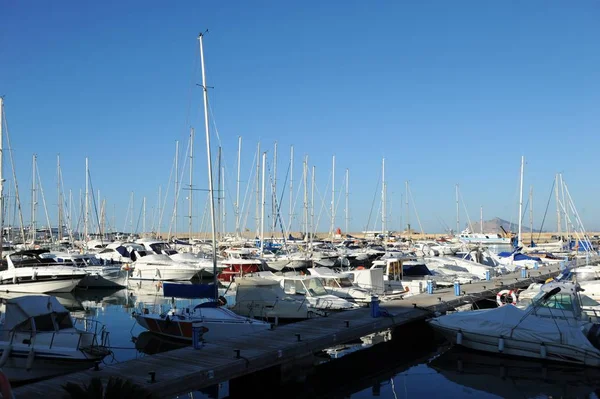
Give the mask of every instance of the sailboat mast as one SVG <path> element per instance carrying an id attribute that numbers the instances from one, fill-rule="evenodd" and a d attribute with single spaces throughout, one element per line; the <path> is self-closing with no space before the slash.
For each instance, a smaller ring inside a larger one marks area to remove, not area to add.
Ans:
<path id="1" fill-rule="evenodd" d="M 349 170 L 347 167 L 346 172 L 346 179 L 345 205 L 345 233 L 349 235 Z"/>
<path id="2" fill-rule="evenodd" d="M 524 161 L 524 157 L 523 155 L 521 160 L 520 183 L 520 199 L 519 204 L 518 227 L 518 245 L 520 248 L 523 244 L 522 243 L 522 217 L 523 195 L 523 181 Z"/>
<path id="3" fill-rule="evenodd" d="M 62 210 L 62 203 L 61 180 L 60 156 L 57 153 L 57 182 L 58 204 L 58 241 L 62 240 L 63 236 L 62 225 L 63 224 L 62 217 L 63 219 Z"/>
<path id="4" fill-rule="evenodd" d="M 483 221 L 483 206 L 480 206 L 480 233 L 484 234 Z"/>
<path id="5" fill-rule="evenodd" d="M 89 167 L 89 161 L 87 157 L 85 159 L 85 186 L 84 209 L 84 241 L 88 241 L 89 229 L 89 173 L 88 175 Z"/>
<path id="6" fill-rule="evenodd" d="M 405 181 L 406 195 L 406 214 L 407 232 L 410 238 L 411 237 L 410 224 L 410 220 L 409 201 L 409 194 L 408 181 Z"/>
<path id="7" fill-rule="evenodd" d="M 204 115 L 206 138 L 208 170 L 209 194 L 211 220 L 212 236 L 212 250 L 213 272 L 214 283 L 215 285 L 215 297 L 219 296 L 216 287 L 218 285 L 217 276 L 217 264 L 216 241 L 216 227 L 215 212 L 213 188 L 213 179 L 209 128 L 208 109 L 208 97 L 205 72 L 203 46 L 203 34 L 201 33 L 198 37 L 200 49 L 202 76 L 202 83 L 204 103 Z"/>
<path id="8" fill-rule="evenodd" d="M 255 222 L 256 236 L 259 237 L 260 235 L 260 174 L 260 166 L 261 160 L 260 143 L 259 141 L 257 145 L 256 160 L 256 169 L 255 174 L 256 174 L 255 197 Z"/>
<path id="9" fill-rule="evenodd" d="M 237 238 L 241 235 L 240 228 L 240 185 L 241 163 L 242 137 L 240 135 L 238 138 L 238 147 L 237 170 L 236 194 L 235 213 L 235 234 Z"/>
<path id="10" fill-rule="evenodd" d="M 530 220 L 530 227 L 531 243 L 533 243 L 533 205 L 532 201 L 533 197 L 533 186 L 530 186 L 529 201 L 529 206 L 530 210 L 529 214 Z"/>
<path id="11" fill-rule="evenodd" d="M 274 144 L 273 163 L 273 173 L 272 196 L 272 216 L 271 233 L 273 234 L 276 228 L 277 212 L 277 193 L 276 189 L 277 181 L 277 146 L 278 144 L 276 140 Z"/>
<path id="12" fill-rule="evenodd" d="M 308 201 L 308 187 L 307 182 L 308 176 L 307 155 L 303 162 L 303 173 L 304 195 L 303 200 L 304 220 L 304 224 L 305 236 L 304 238 L 305 242 L 308 242 L 309 232 L 310 231 L 309 224 Z"/>
<path id="13" fill-rule="evenodd" d="M 459 185 L 457 184 L 455 185 L 456 209 L 456 233 L 457 235 L 460 234 L 460 229 L 459 210 Z"/>
<path id="14" fill-rule="evenodd" d="M 385 245 L 384 248 L 387 253 L 387 243 L 386 220 L 386 193 L 385 170 L 385 158 L 383 158 L 382 163 L 382 231 L 384 235 L 384 241 Z"/>
<path id="15" fill-rule="evenodd" d="M 335 229 L 335 155 L 333 155 L 332 160 L 332 181 L 331 202 L 331 219 L 330 232 L 331 236 L 333 236 Z"/>
<path id="16" fill-rule="evenodd" d="M 222 149 L 219 145 L 217 156 L 217 211 L 216 215 L 217 219 L 216 220 L 217 224 L 220 230 L 222 215 L 222 199 L 221 194 L 222 196 L 221 165 L 221 159 Z M 222 237 L 223 230 L 221 233 L 218 233 L 218 237 Z"/>
<path id="17" fill-rule="evenodd" d="M 194 133 L 194 128 L 190 128 L 190 150 L 189 155 L 190 163 L 189 176 L 188 213 L 188 242 L 190 245 L 192 241 L 193 227 L 193 155 Z"/>
<path id="18" fill-rule="evenodd" d="M 227 233 L 226 226 L 226 198 L 224 193 L 225 191 L 225 169 L 223 166 L 221 169 L 223 192 L 222 190 L 223 195 L 222 200 L 222 234 L 223 236 Z"/>
<path id="19" fill-rule="evenodd" d="M 260 243 L 260 255 L 262 256 L 264 249 L 264 227 L 265 207 L 266 203 L 265 192 L 265 185 L 266 157 L 266 153 L 264 151 L 262 161 L 262 178 L 261 201 L 261 220 Z"/>
<path id="20" fill-rule="evenodd" d="M 556 174 L 555 179 L 555 199 L 556 203 L 557 225 L 557 233 L 559 237 L 562 237 L 561 226 L 561 214 L 560 209 L 559 188 L 559 178 L 558 174 Z"/>
<path id="21" fill-rule="evenodd" d="M 292 227 L 293 211 L 293 175 L 294 153 L 294 149 L 293 144 L 290 148 L 290 177 L 289 200 L 289 218 L 288 231 L 291 231 Z"/>
<path id="22" fill-rule="evenodd" d="M 317 227 L 315 226 L 314 219 L 314 209 L 315 211 L 314 204 L 315 192 L 316 172 L 316 168 L 313 164 L 312 168 L 311 183 L 311 199 L 310 203 L 311 215 L 311 232 L 310 236 L 311 250 L 312 253 L 312 247 L 313 237 L 316 232 Z M 307 159 L 308 161 L 308 157 L 307 155 Z"/>
<path id="23" fill-rule="evenodd" d="M 174 236 L 177 236 L 177 227 L 178 205 L 179 183 L 179 167 L 178 163 L 179 151 L 179 142 L 177 139 L 176 143 L 175 162 L 175 180 L 174 191 L 175 189 L 174 198 L 174 209 L 173 213 L 174 231 Z"/>
<path id="24" fill-rule="evenodd" d="M 146 232 L 146 198 L 144 195 L 143 200 L 143 206 L 142 229 L 142 234 L 143 236 Z"/>

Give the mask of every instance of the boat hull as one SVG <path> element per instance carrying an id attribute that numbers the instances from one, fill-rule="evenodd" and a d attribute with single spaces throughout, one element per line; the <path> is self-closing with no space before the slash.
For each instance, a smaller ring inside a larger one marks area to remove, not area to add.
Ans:
<path id="1" fill-rule="evenodd" d="M 43 281 L 28 282 L 22 283 L 13 283 L 10 280 L 0 283 L 0 292 L 4 292 L 9 293 L 13 292 L 18 293 L 35 293 L 33 294 L 47 293 L 72 292 L 82 279 L 83 278 L 69 278 L 71 277 L 62 279 L 60 278 Z"/>
<path id="2" fill-rule="evenodd" d="M 596 367 L 600 367 L 600 354 L 579 349 L 572 346 L 557 344 L 550 342 L 530 341 L 519 340 L 508 338 L 481 334 L 437 325 L 430 322 L 431 326 L 445 337 L 453 344 L 479 351 L 498 354 L 559 362 Z M 541 349 L 543 345 L 546 349 Z"/>
<path id="3" fill-rule="evenodd" d="M 153 333 L 169 337 L 191 341 L 193 336 L 193 328 L 200 328 L 204 330 L 202 339 L 209 342 L 239 336 L 269 329 L 271 325 L 257 320 L 251 323 L 237 322 L 232 322 L 225 320 L 200 320 L 188 319 L 182 320 L 161 318 L 154 315 L 148 315 L 140 314 L 135 316 L 137 322 L 144 328 Z"/>

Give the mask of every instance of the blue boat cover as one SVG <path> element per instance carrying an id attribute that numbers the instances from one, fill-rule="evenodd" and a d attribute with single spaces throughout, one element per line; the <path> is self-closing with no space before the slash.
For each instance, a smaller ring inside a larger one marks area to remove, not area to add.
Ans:
<path id="1" fill-rule="evenodd" d="M 165 297 L 188 298 L 206 298 L 213 299 L 217 297 L 218 290 L 216 284 L 182 284 L 167 282 L 163 282 L 163 294 Z"/>

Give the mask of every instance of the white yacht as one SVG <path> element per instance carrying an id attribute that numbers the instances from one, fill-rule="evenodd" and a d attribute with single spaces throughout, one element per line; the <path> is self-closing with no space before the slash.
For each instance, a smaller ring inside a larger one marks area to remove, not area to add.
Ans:
<path id="1" fill-rule="evenodd" d="M 371 302 L 372 298 L 375 294 L 370 290 L 360 287 L 352 282 L 349 272 L 337 272 L 332 269 L 323 267 L 316 267 L 314 268 L 308 268 L 307 270 L 309 274 L 320 278 L 327 291 L 332 294 L 340 297 L 346 300 L 362 304 L 366 304 Z"/>
<path id="2" fill-rule="evenodd" d="M 175 261 L 165 254 L 159 254 L 146 250 L 134 250 L 131 256 L 133 262 L 130 266 L 130 272 L 129 279 L 134 280 L 139 279 L 143 280 L 178 281 L 185 281 L 190 280 L 198 274 L 199 270 L 197 266 Z"/>
<path id="3" fill-rule="evenodd" d="M 301 299 L 305 299 L 311 308 L 322 310 L 348 310 L 360 307 L 361 306 L 332 294 L 328 293 L 319 277 L 306 275 L 278 275 L 268 271 L 264 271 L 251 274 L 254 276 L 271 279 L 278 281 L 286 294 Z"/>
<path id="4" fill-rule="evenodd" d="M 80 282 L 84 278 L 89 274 L 86 271 L 76 267 L 61 264 L 51 259 L 44 259 L 39 256 L 48 250 L 25 250 L 10 254 L 5 257 L 0 272 L 0 291 L 9 292 L 34 293 L 71 292 Z"/>
<path id="5" fill-rule="evenodd" d="M 121 288 L 127 286 L 127 271 L 121 269 L 121 266 L 117 264 L 108 264 L 103 260 L 97 257 L 96 254 L 86 253 L 49 252 L 39 255 L 45 259 L 52 259 L 58 263 L 76 267 L 88 273 L 77 285 L 84 288 Z"/>

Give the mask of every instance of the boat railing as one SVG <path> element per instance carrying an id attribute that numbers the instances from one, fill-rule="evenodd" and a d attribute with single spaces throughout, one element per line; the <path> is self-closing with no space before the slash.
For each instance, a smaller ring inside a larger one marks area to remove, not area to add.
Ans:
<path id="1" fill-rule="evenodd" d="M 83 335 L 81 332 L 92 334 L 92 341 L 91 345 L 85 347 L 104 347 L 108 346 L 109 334 L 104 324 L 97 320 L 93 320 L 88 318 L 74 317 L 73 320 L 73 326 L 80 329 L 79 333 L 80 335 L 77 347 L 77 349 L 80 349 L 81 339 Z M 98 335 L 100 335 L 100 340 L 98 340 Z"/>

